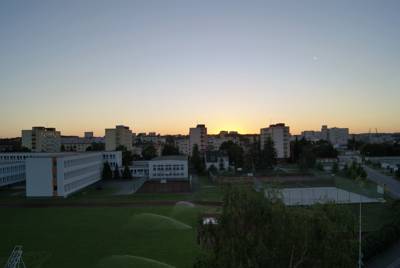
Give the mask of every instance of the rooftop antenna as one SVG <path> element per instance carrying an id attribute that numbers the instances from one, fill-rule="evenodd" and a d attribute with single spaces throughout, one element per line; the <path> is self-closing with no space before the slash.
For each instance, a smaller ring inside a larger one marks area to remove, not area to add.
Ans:
<path id="1" fill-rule="evenodd" d="M 18 246 L 15 246 L 10 256 L 9 257 L 7 262 L 4 268 L 26 268 L 25 264 L 22 258 L 23 250 L 21 245 L 16 245 Z"/>

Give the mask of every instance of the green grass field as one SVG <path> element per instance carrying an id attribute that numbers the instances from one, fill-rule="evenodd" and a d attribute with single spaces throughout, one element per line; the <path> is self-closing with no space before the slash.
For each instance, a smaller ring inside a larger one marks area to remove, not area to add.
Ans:
<path id="1" fill-rule="evenodd" d="M 192 193 L 172 194 L 137 194 L 126 196 L 114 196 L 114 189 L 104 188 L 99 190 L 94 187 L 90 187 L 65 199 L 27 199 L 17 191 L 9 189 L 0 190 L 0 201 L 4 204 L 12 203 L 33 204 L 37 203 L 58 204 L 78 204 L 78 207 L 20 208 L 0 208 L 0 268 L 4 265 L 14 245 L 22 245 L 24 249 L 24 260 L 29 268 L 82 267 L 106 268 L 111 267 L 192 267 L 194 261 L 200 250 L 196 242 L 196 228 L 199 214 L 206 212 L 213 213 L 220 211 L 220 207 L 193 207 L 188 204 L 156 206 L 128 207 L 97 207 L 85 208 L 85 203 L 99 204 L 126 203 L 137 201 L 221 201 L 224 190 L 221 186 L 210 182 L 207 177 L 199 177 Z M 389 203 L 363 204 L 363 231 L 374 231 L 392 219 L 393 213 Z M 346 205 L 358 217 L 358 204 Z M 354 186 L 345 180 L 346 187 Z"/>
<path id="2" fill-rule="evenodd" d="M 167 207 L 126 208 L 42 208 L 0 209 L 1 216 L 0 227 L 0 267 L 4 264 L 14 245 L 24 245 L 24 259 L 28 267 L 32 268 L 47 267 L 100 267 L 191 267 L 199 249 L 196 243 L 196 228 L 198 213 L 202 211 L 202 208 L 183 206 L 169 206 Z"/>

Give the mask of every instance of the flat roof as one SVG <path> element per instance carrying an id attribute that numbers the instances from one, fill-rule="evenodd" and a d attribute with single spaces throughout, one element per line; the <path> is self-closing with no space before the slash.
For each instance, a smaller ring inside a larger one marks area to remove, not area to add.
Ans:
<path id="1" fill-rule="evenodd" d="M 187 161 L 188 159 L 188 157 L 184 155 L 170 155 L 168 156 L 161 156 L 153 158 L 151 161 L 157 161 L 168 160 L 172 160 Z"/>

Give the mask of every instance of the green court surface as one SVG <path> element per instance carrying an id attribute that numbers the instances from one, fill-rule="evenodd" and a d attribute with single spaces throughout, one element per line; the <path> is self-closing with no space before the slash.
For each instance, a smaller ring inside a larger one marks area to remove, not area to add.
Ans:
<path id="1" fill-rule="evenodd" d="M 201 208 L 184 205 L 134 208 L 0 208 L 1 219 L 0 224 L 0 266 L 4 265 L 14 245 L 22 245 L 24 249 L 24 260 L 28 268 L 65 267 L 97 267 L 101 268 L 112 267 L 192 267 L 195 258 L 199 251 L 196 241 L 196 226 Z"/>

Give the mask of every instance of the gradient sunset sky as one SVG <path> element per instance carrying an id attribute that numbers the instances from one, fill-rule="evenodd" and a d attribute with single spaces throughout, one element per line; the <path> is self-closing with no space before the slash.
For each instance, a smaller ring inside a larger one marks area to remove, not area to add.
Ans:
<path id="1" fill-rule="evenodd" d="M 236 130 L 242 133 L 258 133 L 259 129 L 273 123 L 284 122 L 290 126 L 292 134 L 311 129 L 320 129 L 322 124 L 340 127 L 349 127 L 351 132 L 386 131 L 400 131 L 400 0 L 352 1 L 348 0 L 320 1 L 234 1 L 106 0 L 58 0 L 40 1 L 2 0 L 0 6 L 0 137 L 19 136 L 21 129 L 28 129 L 37 125 L 55 127 L 67 135 L 93 130 L 98 135 L 104 135 L 104 129 L 119 124 L 129 125 L 136 132 L 156 131 L 165 134 L 188 134 L 188 128 L 200 123 L 205 123 L 211 134 L 222 130 Z"/>

